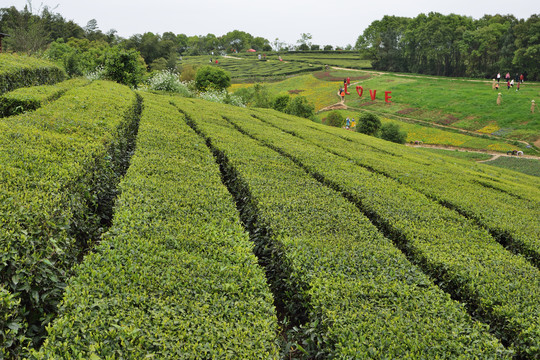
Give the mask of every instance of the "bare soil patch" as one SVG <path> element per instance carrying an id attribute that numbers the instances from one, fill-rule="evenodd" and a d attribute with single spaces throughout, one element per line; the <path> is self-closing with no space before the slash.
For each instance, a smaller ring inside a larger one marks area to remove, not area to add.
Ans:
<path id="1" fill-rule="evenodd" d="M 329 71 L 320 71 L 322 72 L 317 72 L 313 73 L 313 76 L 320 80 L 327 81 L 343 81 L 343 77 L 332 76 Z M 359 76 L 349 77 L 351 81 L 364 80 L 371 78 L 371 76 L 369 75 L 362 75 L 364 76 Z"/>
<path id="2" fill-rule="evenodd" d="M 288 93 L 291 94 L 299 94 L 301 92 L 306 91 L 302 89 L 295 89 L 293 90 L 288 90 Z"/>

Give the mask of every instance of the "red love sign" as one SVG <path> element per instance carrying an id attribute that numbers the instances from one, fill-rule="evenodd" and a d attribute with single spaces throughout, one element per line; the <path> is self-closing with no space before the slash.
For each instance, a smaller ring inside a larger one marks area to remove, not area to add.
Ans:
<path id="1" fill-rule="evenodd" d="M 393 98 L 389 95 L 393 92 L 389 91 L 385 91 L 385 102 L 387 103 L 391 103 L 390 99 Z M 362 98 L 363 92 L 364 90 L 362 86 L 356 86 L 356 90 L 360 98 L 361 96 Z M 371 100 L 374 101 L 376 97 L 376 94 L 377 90 L 373 90 L 369 89 Z"/>

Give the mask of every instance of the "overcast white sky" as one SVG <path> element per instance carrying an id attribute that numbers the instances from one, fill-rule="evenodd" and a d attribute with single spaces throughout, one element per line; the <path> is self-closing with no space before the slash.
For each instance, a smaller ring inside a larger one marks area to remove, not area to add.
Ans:
<path id="1" fill-rule="evenodd" d="M 159 34 L 170 31 L 176 34 L 197 35 L 205 35 L 209 33 L 219 36 L 233 30 L 245 31 L 254 36 L 261 36 L 273 42 L 276 38 L 288 44 L 296 44 L 302 33 L 309 33 L 313 36 L 312 43 L 322 45 L 344 46 L 348 44 L 354 45 L 359 35 L 375 20 L 380 20 L 385 15 L 414 17 L 421 13 L 438 12 L 446 15 L 452 13 L 469 16 L 477 19 L 486 14 L 512 14 L 518 18 L 527 19 L 533 14 L 540 14 L 540 4 L 538 0 L 402 0 L 340 0 L 334 1 L 306 0 L 109 0 L 31 0 L 34 10 L 47 5 L 68 20 L 72 20 L 84 27 L 90 19 L 96 19 L 99 29 L 104 32 L 114 29 L 124 38 L 150 31 Z M 14 6 L 21 11 L 28 0 L 0 0 L 0 8 Z"/>

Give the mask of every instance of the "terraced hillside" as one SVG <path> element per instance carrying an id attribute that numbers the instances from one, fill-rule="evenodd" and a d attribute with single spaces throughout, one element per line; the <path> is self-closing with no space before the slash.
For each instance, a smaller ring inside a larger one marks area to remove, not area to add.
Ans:
<path id="1" fill-rule="evenodd" d="M 0 352 L 6 358 L 31 357 L 40 359 L 119 358 L 209 359 L 347 358 L 534 359 L 540 358 L 540 178 L 413 149 L 265 109 L 245 109 L 198 100 L 133 91 L 104 82 L 73 88 L 33 113 L 1 119 L 0 145 L 1 167 L 0 246 L 13 251 L 3 258 L 0 289 Z M 136 135 L 134 149 L 123 140 Z M 46 333 L 31 331 L 37 325 L 46 326 Z M 33 350 L 23 349 L 30 338 L 34 340 Z M 85 228 L 85 219 L 98 227 Z M 45 202 L 38 201 L 42 193 L 48 194 Z M 31 275 L 40 268 L 40 278 Z M 107 112 L 97 104 L 108 104 Z M 114 202 L 114 210 L 103 210 Z"/>

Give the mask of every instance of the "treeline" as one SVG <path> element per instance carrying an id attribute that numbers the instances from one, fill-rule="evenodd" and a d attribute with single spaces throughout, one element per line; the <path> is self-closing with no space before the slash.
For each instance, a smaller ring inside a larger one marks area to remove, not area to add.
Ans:
<path id="1" fill-rule="evenodd" d="M 117 35 L 117 31 L 112 29 L 104 33 L 99 28 L 96 20 L 92 19 L 83 27 L 61 16 L 48 7 L 44 7 L 36 11 L 30 3 L 20 11 L 13 6 L 6 8 L 0 8 L 0 32 L 10 35 L 3 40 L 4 50 L 33 54 L 43 53 L 53 60 L 62 59 L 69 73 L 75 74 L 93 69 L 103 63 L 103 59 L 109 48 L 117 47 L 127 50 L 135 50 L 139 52 L 147 65 L 151 68 L 160 70 L 166 68 L 174 69 L 179 58 L 184 55 L 197 55 L 223 52 L 240 52 L 251 48 L 261 51 L 269 51 L 273 50 L 268 39 L 257 37 L 243 31 L 235 30 L 221 36 L 217 36 L 213 34 L 191 36 L 166 32 L 161 35 L 148 32 L 141 34 L 136 34 L 126 39 Z"/>
<path id="2" fill-rule="evenodd" d="M 367 52 L 373 61 L 373 68 L 380 70 L 448 76 L 460 76 L 493 78 L 501 71 L 503 78 L 506 73 L 527 73 L 530 80 L 540 80 L 540 15 L 534 14 L 526 20 L 517 18 L 512 15 L 487 15 L 477 20 L 470 17 L 452 14 L 446 15 L 433 13 L 421 14 L 414 18 L 391 16 L 384 16 L 382 20 L 374 21 L 357 40 L 356 48 Z"/>

